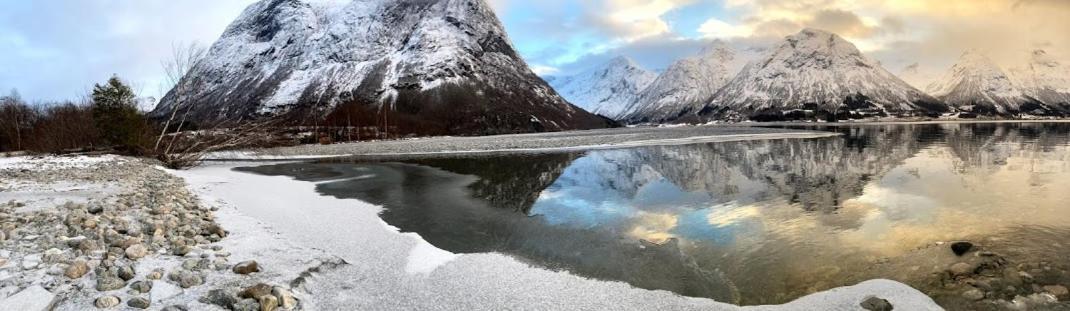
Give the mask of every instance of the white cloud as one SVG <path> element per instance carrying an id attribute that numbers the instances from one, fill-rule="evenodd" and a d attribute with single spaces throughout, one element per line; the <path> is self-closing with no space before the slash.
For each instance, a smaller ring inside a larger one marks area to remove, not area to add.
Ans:
<path id="1" fill-rule="evenodd" d="M 711 18 L 699 26 L 698 32 L 709 38 L 719 38 L 723 39 L 743 37 L 750 37 L 753 33 L 753 29 L 746 25 L 733 25 L 723 21 L 713 18 Z"/>
<path id="2" fill-rule="evenodd" d="M 535 74 L 540 76 L 551 75 L 558 73 L 560 69 L 555 67 L 542 65 L 533 64 L 529 66 Z"/>

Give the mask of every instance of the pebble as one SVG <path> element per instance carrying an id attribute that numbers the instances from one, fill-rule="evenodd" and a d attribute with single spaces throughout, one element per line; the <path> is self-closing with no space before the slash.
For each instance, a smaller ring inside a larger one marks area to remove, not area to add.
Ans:
<path id="1" fill-rule="evenodd" d="M 88 272 L 89 268 L 86 260 L 82 259 L 78 259 L 73 262 L 65 269 L 64 274 L 67 277 L 71 279 L 77 279 L 82 277 Z"/>
<path id="2" fill-rule="evenodd" d="M 149 308 L 151 304 L 150 301 L 144 298 L 140 297 L 135 297 L 128 301 L 127 305 L 133 308 L 141 309 L 145 309 Z"/>
<path id="3" fill-rule="evenodd" d="M 278 300 L 279 304 L 283 309 L 290 310 L 294 309 L 297 305 L 297 301 L 293 295 L 292 292 L 282 287 L 277 286 L 272 289 L 272 293 Z"/>
<path id="4" fill-rule="evenodd" d="M 142 258 L 148 255 L 148 249 L 144 245 L 140 244 L 135 244 L 125 249 L 126 257 L 133 260 L 137 260 Z"/>
<path id="5" fill-rule="evenodd" d="M 134 268 L 130 266 L 122 266 L 124 267 L 119 267 L 117 273 L 118 277 L 124 280 L 124 281 L 128 281 L 136 277 L 136 272 Z"/>
<path id="6" fill-rule="evenodd" d="M 948 270 L 952 277 L 968 276 L 973 274 L 976 268 L 971 264 L 964 262 L 960 262 L 954 264 L 950 266 Z"/>
<path id="7" fill-rule="evenodd" d="M 229 291 L 222 289 L 214 289 L 209 291 L 206 295 L 200 298 L 199 301 L 206 304 L 211 304 L 219 306 L 224 308 L 233 309 L 233 306 L 239 302 L 238 298 L 230 293 Z"/>
<path id="8" fill-rule="evenodd" d="M 272 295 L 273 287 L 264 283 L 260 283 L 249 287 L 243 290 L 239 293 L 238 297 L 243 298 L 248 298 L 257 299 L 263 296 L 268 296 Z"/>
<path id="9" fill-rule="evenodd" d="M 188 307 L 187 307 L 183 305 L 171 305 L 160 310 L 163 311 L 189 311 Z"/>
<path id="10" fill-rule="evenodd" d="M 201 276 L 197 274 L 190 271 L 181 271 L 174 280 L 183 288 L 189 288 L 194 287 L 205 283 Z"/>
<path id="11" fill-rule="evenodd" d="M 239 301 L 233 305 L 233 311 L 259 311 L 260 307 L 258 301 L 254 299 L 244 299 Z"/>
<path id="12" fill-rule="evenodd" d="M 104 292 L 109 291 L 121 289 L 126 286 L 126 282 L 118 277 L 102 276 L 97 279 L 96 290 Z"/>
<path id="13" fill-rule="evenodd" d="M 985 298 L 985 295 L 981 290 L 977 289 L 970 289 L 962 294 L 962 297 L 972 301 L 975 301 L 980 300 Z"/>
<path id="14" fill-rule="evenodd" d="M 952 243 L 950 247 L 954 254 L 961 256 L 969 251 L 973 248 L 973 244 L 969 242 L 961 241 Z"/>
<path id="15" fill-rule="evenodd" d="M 1043 286 L 1044 291 L 1051 294 L 1060 300 L 1070 300 L 1070 291 L 1067 287 L 1060 285 L 1049 285 L 1047 286 Z"/>
<path id="16" fill-rule="evenodd" d="M 246 261 L 236 264 L 233 268 L 233 273 L 245 275 L 261 271 L 259 266 L 256 261 Z"/>
<path id="17" fill-rule="evenodd" d="M 114 307 L 120 304 L 121 302 L 120 298 L 113 296 L 103 296 L 96 299 L 94 304 L 98 308 L 102 309 L 106 309 Z"/>
<path id="18" fill-rule="evenodd" d="M 860 305 L 863 309 L 871 311 L 891 311 L 894 309 L 891 303 L 885 299 L 873 296 L 870 296 L 865 299 Z"/>
<path id="19" fill-rule="evenodd" d="M 271 295 L 260 296 L 259 301 L 260 307 L 260 311 L 274 311 L 278 308 L 279 304 L 278 305 L 278 300 L 275 296 Z"/>
<path id="20" fill-rule="evenodd" d="M 154 284 L 148 281 L 138 281 L 131 284 L 130 288 L 140 293 L 145 293 L 149 292 L 152 288 Z"/>

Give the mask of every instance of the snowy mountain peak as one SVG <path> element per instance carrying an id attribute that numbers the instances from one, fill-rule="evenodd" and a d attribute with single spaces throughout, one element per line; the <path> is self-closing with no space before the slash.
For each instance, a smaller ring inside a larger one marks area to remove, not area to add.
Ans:
<path id="1" fill-rule="evenodd" d="M 561 95 L 572 103 L 588 111 L 614 119 L 618 119 L 628 105 L 635 101 L 637 94 L 648 86 L 657 75 L 638 66 L 632 59 L 622 56 L 617 56 L 602 64 L 591 68 L 572 76 L 556 78 L 551 84 Z"/>
<path id="2" fill-rule="evenodd" d="M 962 54 L 958 60 L 939 81 L 930 86 L 928 90 L 932 94 L 958 110 L 976 115 L 998 116 L 1016 116 L 1020 114 L 1043 115 L 1049 115 L 1053 113 L 1052 109 L 1021 90 L 1000 67 L 983 53 L 976 50 L 968 50 Z"/>
<path id="3" fill-rule="evenodd" d="M 938 101 L 911 86 L 886 70 L 877 62 L 865 56 L 851 43 L 836 34 L 821 30 L 808 28 L 787 37 L 761 58 L 752 62 L 722 88 L 700 109 L 681 114 L 676 121 L 681 122 L 727 119 L 779 120 L 792 119 L 832 119 L 899 116 L 933 115 L 947 110 Z"/>
<path id="4" fill-rule="evenodd" d="M 273 117 L 297 123 L 318 122 L 344 106 L 361 111 L 369 120 L 392 118 L 406 120 L 412 128 L 426 133 L 445 134 L 488 134 L 599 127 L 607 125 L 604 120 L 570 105 L 533 73 L 515 51 L 497 17 L 484 0 L 262 0 L 249 6 L 210 49 L 206 58 L 191 70 L 178 86 L 164 98 L 154 114 L 159 117 L 188 103 L 193 118 L 199 121 L 229 121 Z"/>
<path id="5" fill-rule="evenodd" d="M 746 48 L 742 53 L 729 46 L 719 39 L 705 47 L 696 55 L 676 61 L 641 93 L 638 98 L 627 110 L 625 119 L 632 123 L 655 122 L 663 122 L 685 113 L 700 109 L 710 97 L 722 87 L 762 50 L 758 48 Z"/>
<path id="6" fill-rule="evenodd" d="M 1066 66 L 1044 50 L 1037 49 L 1032 52 L 1026 66 L 1019 68 L 1012 69 L 1011 74 L 1019 84 L 1020 88 L 1028 95 L 1066 114 L 1070 114 L 1070 66 Z"/>

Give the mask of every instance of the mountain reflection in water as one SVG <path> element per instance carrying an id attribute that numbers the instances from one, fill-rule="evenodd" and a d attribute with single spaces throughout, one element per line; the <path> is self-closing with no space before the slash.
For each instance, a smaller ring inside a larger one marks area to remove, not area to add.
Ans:
<path id="1" fill-rule="evenodd" d="M 840 138 L 766 140 L 604 150 L 576 153 L 515 154 L 283 164 L 244 169 L 263 174 L 290 175 L 303 180 L 320 181 L 318 192 L 342 198 L 355 198 L 384 206 L 383 220 L 407 232 L 416 232 L 438 248 L 461 253 L 502 252 L 543 267 L 600 279 L 624 281 L 641 288 L 669 290 L 685 295 L 745 304 L 782 303 L 809 293 L 873 278 L 892 278 L 922 288 L 933 273 L 942 270 L 953 254 L 931 250 L 937 242 L 965 239 L 998 241 L 1012 238 L 1021 242 L 1002 250 L 1013 258 L 1065 261 L 1070 252 L 1062 243 L 1070 234 L 1070 123 L 1002 123 L 994 124 L 938 124 L 805 127 L 844 133 Z"/>

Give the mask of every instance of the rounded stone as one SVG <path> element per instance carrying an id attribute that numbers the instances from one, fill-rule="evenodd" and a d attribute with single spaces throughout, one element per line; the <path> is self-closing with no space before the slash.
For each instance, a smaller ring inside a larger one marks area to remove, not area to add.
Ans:
<path id="1" fill-rule="evenodd" d="M 113 296 L 103 296 L 96 299 L 94 303 L 96 307 L 102 309 L 106 309 L 111 308 L 117 306 L 121 301 L 119 297 Z"/>

